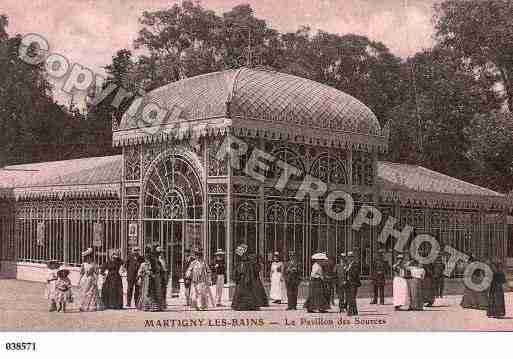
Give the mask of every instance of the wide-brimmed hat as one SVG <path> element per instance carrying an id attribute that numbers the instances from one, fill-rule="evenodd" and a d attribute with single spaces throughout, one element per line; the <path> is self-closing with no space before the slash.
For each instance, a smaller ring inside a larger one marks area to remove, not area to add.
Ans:
<path id="1" fill-rule="evenodd" d="M 341 254 L 340 252 L 340 257 L 344 257 L 345 258 L 346 257 L 346 253 L 342 252 Z"/>
<path id="2" fill-rule="evenodd" d="M 70 270 L 64 267 L 60 267 L 57 272 L 58 277 L 60 275 L 68 276 L 70 274 Z"/>
<path id="3" fill-rule="evenodd" d="M 47 267 L 51 269 L 57 269 L 59 266 L 59 262 L 56 260 L 51 260 L 47 262 Z"/>
<path id="4" fill-rule="evenodd" d="M 248 248 L 249 247 L 245 244 L 241 244 L 236 248 L 235 252 L 238 256 L 242 256 L 247 252 Z"/>
<path id="5" fill-rule="evenodd" d="M 215 253 L 215 255 L 225 255 L 225 253 L 222 249 L 218 249 Z"/>
<path id="6" fill-rule="evenodd" d="M 84 257 L 85 257 L 92 254 L 93 253 L 93 249 L 90 247 L 88 248 L 81 253 L 81 256 Z"/>
<path id="7" fill-rule="evenodd" d="M 328 260 L 328 258 L 326 254 L 324 253 L 317 253 L 313 255 L 312 254 L 312 259 L 315 260 Z"/>

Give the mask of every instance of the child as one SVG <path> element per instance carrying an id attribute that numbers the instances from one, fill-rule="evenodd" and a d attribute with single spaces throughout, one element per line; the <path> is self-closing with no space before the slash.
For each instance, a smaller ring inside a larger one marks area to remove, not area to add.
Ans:
<path id="1" fill-rule="evenodd" d="M 57 272 L 57 280 L 55 286 L 55 300 L 58 306 L 57 312 L 61 312 L 59 311 L 66 312 L 66 302 L 72 302 L 71 289 L 71 282 L 68 277 L 70 272 L 66 269 L 59 269 Z"/>
<path id="2" fill-rule="evenodd" d="M 55 298 L 56 291 L 55 286 L 57 279 L 57 274 L 58 262 L 54 260 L 48 262 L 47 267 L 48 267 L 47 286 L 47 298 L 49 301 L 50 309 L 49 307 L 49 312 L 53 312 L 57 310 Z"/>

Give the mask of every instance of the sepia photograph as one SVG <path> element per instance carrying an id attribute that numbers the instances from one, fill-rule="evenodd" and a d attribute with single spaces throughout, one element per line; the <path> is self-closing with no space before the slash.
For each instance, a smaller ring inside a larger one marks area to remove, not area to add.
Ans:
<path id="1" fill-rule="evenodd" d="M 0 0 L 0 332 L 11 333 L 0 341 L 0 353 L 38 352 L 39 341 L 24 339 L 23 333 L 76 332 L 80 334 L 119 332 L 120 338 L 131 333 L 196 332 L 202 338 L 221 333 L 295 333 L 303 338 L 320 333 L 513 332 L 513 1 L 502 0 Z"/>

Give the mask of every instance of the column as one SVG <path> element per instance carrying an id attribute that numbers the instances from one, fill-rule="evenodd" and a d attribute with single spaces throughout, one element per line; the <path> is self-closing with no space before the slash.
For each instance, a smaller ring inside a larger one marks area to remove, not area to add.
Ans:
<path id="1" fill-rule="evenodd" d="M 231 161 L 228 159 L 226 159 L 227 163 L 227 182 L 226 180 L 227 188 L 226 213 L 226 242 L 225 246 L 226 254 L 226 281 L 230 286 L 231 280 L 231 275 L 233 268 L 232 243 L 233 243 L 232 238 L 232 172 Z M 231 136 L 228 133 L 227 136 Z"/>

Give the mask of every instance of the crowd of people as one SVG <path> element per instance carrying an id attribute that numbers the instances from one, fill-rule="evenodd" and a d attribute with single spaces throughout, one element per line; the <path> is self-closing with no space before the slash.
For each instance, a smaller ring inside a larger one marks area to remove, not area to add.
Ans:
<path id="1" fill-rule="evenodd" d="M 126 260 L 121 259 L 119 251 L 114 251 L 102 266 L 95 264 L 92 247 L 82 253 L 83 260 L 80 270 L 78 305 L 80 311 L 91 311 L 123 308 L 123 286 L 120 271 L 126 273 L 127 282 L 126 295 L 126 306 L 144 311 L 161 311 L 167 308 L 166 302 L 170 273 L 160 245 L 145 248 L 144 257 L 139 252 L 139 248 L 134 248 Z M 289 252 L 286 260 L 282 261 L 279 252 L 274 253 L 270 269 L 270 289 L 268 294 L 263 286 L 262 267 L 259 257 L 248 252 L 248 245 L 242 244 L 236 248 L 233 278 L 235 286 L 230 307 L 237 311 L 253 311 L 274 304 L 287 303 L 287 310 L 296 310 L 301 279 L 301 271 L 294 252 Z M 445 264 L 440 256 L 434 263 L 421 265 L 416 259 L 409 259 L 398 253 L 396 263 L 391 267 L 385 259 L 383 251 L 378 251 L 370 275 L 373 286 L 373 298 L 370 304 L 385 304 L 385 285 L 387 277 L 393 277 L 393 304 L 395 310 L 421 311 L 433 305 L 436 299 L 443 297 Z M 352 252 L 340 254 L 338 264 L 324 253 L 313 254 L 307 295 L 303 308 L 309 313 L 324 313 L 330 311 L 338 296 L 338 311 L 349 316 L 358 316 L 357 297 L 361 282 L 359 256 Z M 213 307 L 221 307 L 226 277 L 225 252 L 221 250 L 216 251 L 213 265 L 207 265 L 200 247 L 186 253 L 182 272 L 185 300 L 185 305 L 200 311 Z M 465 288 L 461 304 L 464 308 L 485 309 L 489 317 L 499 318 L 505 316 L 504 286 L 506 279 L 500 262 L 488 262 L 494 273 L 489 289 L 481 291 Z M 47 295 L 50 303 L 50 311 L 66 311 L 66 303 L 73 302 L 69 270 L 58 266 L 58 262 L 52 261 L 48 263 Z M 476 270 L 472 279 L 476 284 L 483 280 L 484 272 Z"/>

